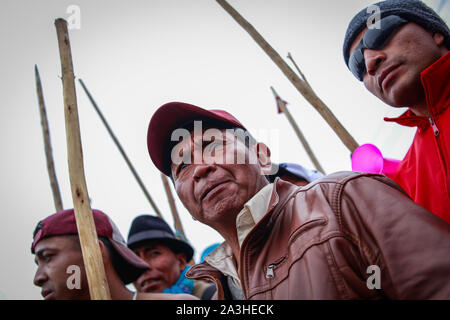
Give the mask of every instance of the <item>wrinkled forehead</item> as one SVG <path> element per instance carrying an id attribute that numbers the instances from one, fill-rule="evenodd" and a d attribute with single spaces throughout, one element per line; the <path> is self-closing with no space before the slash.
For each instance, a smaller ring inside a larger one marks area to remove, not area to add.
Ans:
<path id="1" fill-rule="evenodd" d="M 199 130 L 190 130 L 182 128 L 174 130 L 171 137 L 171 141 L 173 144 L 173 146 L 178 148 L 182 146 L 197 144 L 205 142 L 210 142 L 214 141 L 218 139 L 225 140 L 231 140 L 236 138 L 235 129 L 229 128 L 227 129 L 221 128 L 212 127 Z"/>
<path id="2" fill-rule="evenodd" d="M 77 235 L 56 235 L 54 236 L 49 236 L 42 239 L 36 243 L 35 248 L 35 253 L 36 253 L 43 249 L 60 250 L 66 250 L 72 248 L 78 248 L 76 241 L 79 241 Z"/>

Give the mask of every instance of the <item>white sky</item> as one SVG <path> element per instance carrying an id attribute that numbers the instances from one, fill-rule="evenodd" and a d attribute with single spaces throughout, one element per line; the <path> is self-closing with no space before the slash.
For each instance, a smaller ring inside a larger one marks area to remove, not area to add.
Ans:
<path id="1" fill-rule="evenodd" d="M 31 283 L 36 269 L 30 250 L 33 229 L 38 221 L 55 212 L 46 166 L 34 77 L 34 64 L 39 66 L 50 127 L 56 168 L 65 208 L 72 207 L 67 161 L 60 63 L 54 20 L 59 17 L 68 18 L 67 7 L 74 3 L 81 8 L 81 29 L 69 31 L 76 76 L 84 80 L 167 221 L 172 225 L 172 219 L 159 173 L 151 162 L 147 152 L 146 137 L 148 123 L 156 108 L 169 101 L 183 101 L 209 109 L 215 108 L 224 109 L 233 114 L 255 134 L 271 132 L 276 134 L 262 138 L 272 149 L 276 161 L 297 163 L 314 168 L 284 115 L 277 115 L 275 102 L 269 87 L 273 86 L 284 99 L 327 173 L 351 169 L 349 152 L 314 109 L 308 104 L 276 66 L 242 28 L 214 0 L 52 1 L 2 0 L 0 6 L 0 67 L 1 73 L 0 144 L 2 149 L 0 190 L 3 210 L 0 219 L 0 299 L 41 299 L 40 290 Z M 383 122 L 383 116 L 398 116 L 404 110 L 389 108 L 368 93 L 346 68 L 342 55 L 342 42 L 348 22 L 361 9 L 374 1 L 230 0 L 232 4 L 284 58 L 290 52 L 316 92 L 359 143 L 374 143 L 390 158 L 403 158 L 411 142 L 415 130 Z M 132 220 L 136 215 L 154 213 L 77 81 L 77 92 L 87 185 L 93 208 L 102 209 L 114 220 L 125 237 Z M 177 198 L 177 204 L 186 233 L 196 250 L 197 262 L 203 249 L 222 239 L 214 230 L 193 220 Z M 446 3 L 440 14 L 449 22 L 450 4 Z M 437 9 L 442 0 L 429 0 L 429 5 Z"/>

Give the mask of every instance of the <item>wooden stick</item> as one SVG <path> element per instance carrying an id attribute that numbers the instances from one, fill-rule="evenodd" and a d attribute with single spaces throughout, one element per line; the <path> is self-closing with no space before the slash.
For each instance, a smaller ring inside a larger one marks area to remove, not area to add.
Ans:
<path id="1" fill-rule="evenodd" d="M 304 82 L 304 83 L 308 85 L 308 87 L 312 89 L 310 85 L 302 71 L 299 68 L 295 61 L 289 51 L 287 57 L 287 58 L 291 60 L 299 74 Z"/>
<path id="2" fill-rule="evenodd" d="M 76 94 L 75 87 L 71 50 L 66 21 L 60 18 L 55 21 L 55 25 L 57 32 L 61 63 L 64 101 L 69 173 L 76 220 L 82 252 L 89 288 L 90 296 L 92 300 L 102 300 L 111 299 L 110 293 L 93 217 L 86 185 L 83 160 Z"/>
<path id="3" fill-rule="evenodd" d="M 37 92 L 40 113 L 41 123 L 43 134 L 44 143 L 46 159 L 48 173 L 53 196 L 53 199 L 56 211 L 63 210 L 63 205 L 60 192 L 59 186 L 56 175 L 52 150 L 49 127 L 48 122 L 46 109 L 41 81 L 37 65 L 35 65 L 35 76 Z"/>
<path id="4" fill-rule="evenodd" d="M 161 173 L 161 177 L 166 193 L 170 207 L 171 211 L 174 221 L 174 226 L 176 230 L 176 232 L 182 236 L 184 241 L 188 241 L 187 240 L 182 223 L 177 210 L 174 198 L 172 192 L 170 188 L 170 185 L 165 175 Z"/>
<path id="5" fill-rule="evenodd" d="M 325 174 L 325 172 L 315 155 L 305 137 L 292 116 L 287 107 L 285 102 L 280 98 L 278 94 L 273 87 L 270 87 L 277 102 L 278 106 L 286 116 L 288 120 L 291 124 L 294 130 L 302 144 L 309 157 L 313 163 L 317 170 Z"/>
<path id="6" fill-rule="evenodd" d="M 319 113 L 334 131 L 345 145 L 352 153 L 358 147 L 358 143 L 356 141 L 342 125 L 330 110 L 308 85 L 305 85 L 305 81 L 301 80 L 298 76 L 280 56 L 260 34 L 256 30 L 252 25 L 248 22 L 231 6 L 224 0 L 216 0 L 250 35 L 257 43 L 275 63 L 304 97 Z"/>
<path id="7" fill-rule="evenodd" d="M 103 123 L 112 139 L 122 155 L 133 175 L 138 183 L 140 187 L 147 199 L 150 203 L 153 209 L 162 220 L 163 218 L 160 211 L 153 200 L 142 181 L 139 176 L 137 172 L 129 159 L 120 143 L 113 132 L 109 125 L 89 91 L 82 80 L 79 78 L 79 82 L 87 95 L 93 106 Z"/>

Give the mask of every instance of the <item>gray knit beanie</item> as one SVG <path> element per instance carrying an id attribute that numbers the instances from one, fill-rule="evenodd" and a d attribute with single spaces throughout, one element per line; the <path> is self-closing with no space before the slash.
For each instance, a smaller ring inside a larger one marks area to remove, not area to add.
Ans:
<path id="1" fill-rule="evenodd" d="M 444 42 L 446 47 L 450 49 L 450 30 L 444 21 L 440 18 L 438 14 L 422 2 L 418 0 L 387 0 L 374 4 L 380 8 L 381 18 L 391 15 L 397 15 L 411 22 L 414 22 L 431 32 L 443 34 L 445 39 Z M 348 67 L 349 53 L 350 47 L 355 39 L 367 26 L 367 21 L 374 12 L 367 12 L 367 8 L 363 8 L 350 22 L 346 32 L 343 47 L 343 53 L 345 61 Z"/>

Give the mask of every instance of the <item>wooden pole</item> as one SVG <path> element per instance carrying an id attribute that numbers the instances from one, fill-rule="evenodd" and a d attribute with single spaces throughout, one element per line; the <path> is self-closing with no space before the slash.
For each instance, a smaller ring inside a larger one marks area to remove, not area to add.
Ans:
<path id="1" fill-rule="evenodd" d="M 122 155 L 132 173 L 139 185 L 145 196 L 150 203 L 153 209 L 161 219 L 163 219 L 162 215 L 146 188 L 139 176 L 137 172 L 129 159 L 120 143 L 116 137 L 112 130 L 92 96 L 82 80 L 79 78 L 79 82 L 87 95 L 93 106 L 103 123 L 112 139 Z"/>
<path id="2" fill-rule="evenodd" d="M 325 120 L 338 136 L 344 144 L 352 153 L 358 147 L 358 143 L 356 141 L 342 125 L 330 110 L 325 104 L 304 81 L 299 78 L 299 77 L 270 45 L 256 30 L 252 25 L 248 22 L 231 6 L 224 0 L 216 0 L 250 35 L 257 43 L 275 63 L 297 89 L 305 98 L 319 113 Z"/>
<path id="3" fill-rule="evenodd" d="M 71 50 L 67 27 L 67 22 L 60 18 L 55 21 L 61 62 L 64 103 L 69 172 L 75 215 L 86 273 L 89 287 L 90 296 L 92 300 L 104 300 L 111 299 L 101 252 L 100 249 L 86 184 L 84 169 L 78 112 Z"/>
<path id="4" fill-rule="evenodd" d="M 325 174 L 325 172 L 315 155 L 305 137 L 292 116 L 287 107 L 285 102 L 280 98 L 278 94 L 273 87 L 270 87 L 276 100 L 278 106 L 286 116 L 302 144 L 309 157 L 313 163 L 317 170 Z"/>
<path id="5" fill-rule="evenodd" d="M 302 71 L 299 68 L 295 61 L 289 51 L 287 57 L 287 58 L 291 60 L 299 74 L 304 82 L 304 83 L 308 85 L 308 87 L 312 89 L 310 85 Z"/>
<path id="6" fill-rule="evenodd" d="M 49 127 L 48 122 L 46 109 L 41 81 L 37 65 L 35 65 L 35 76 L 37 92 L 40 114 L 41 121 L 41 125 L 43 133 L 44 144 L 46 159 L 47 169 L 48 173 L 53 196 L 53 199 L 56 211 L 63 210 L 63 205 L 60 192 L 59 186 L 56 175 L 52 150 Z"/>
<path id="7" fill-rule="evenodd" d="M 170 188 L 170 185 L 167 178 L 164 174 L 161 173 L 161 177 L 166 193 L 170 207 L 171 211 L 174 221 L 174 226 L 178 234 L 179 233 L 183 238 L 183 240 L 187 241 L 187 240 L 181 220 L 178 213 L 173 195 Z"/>

